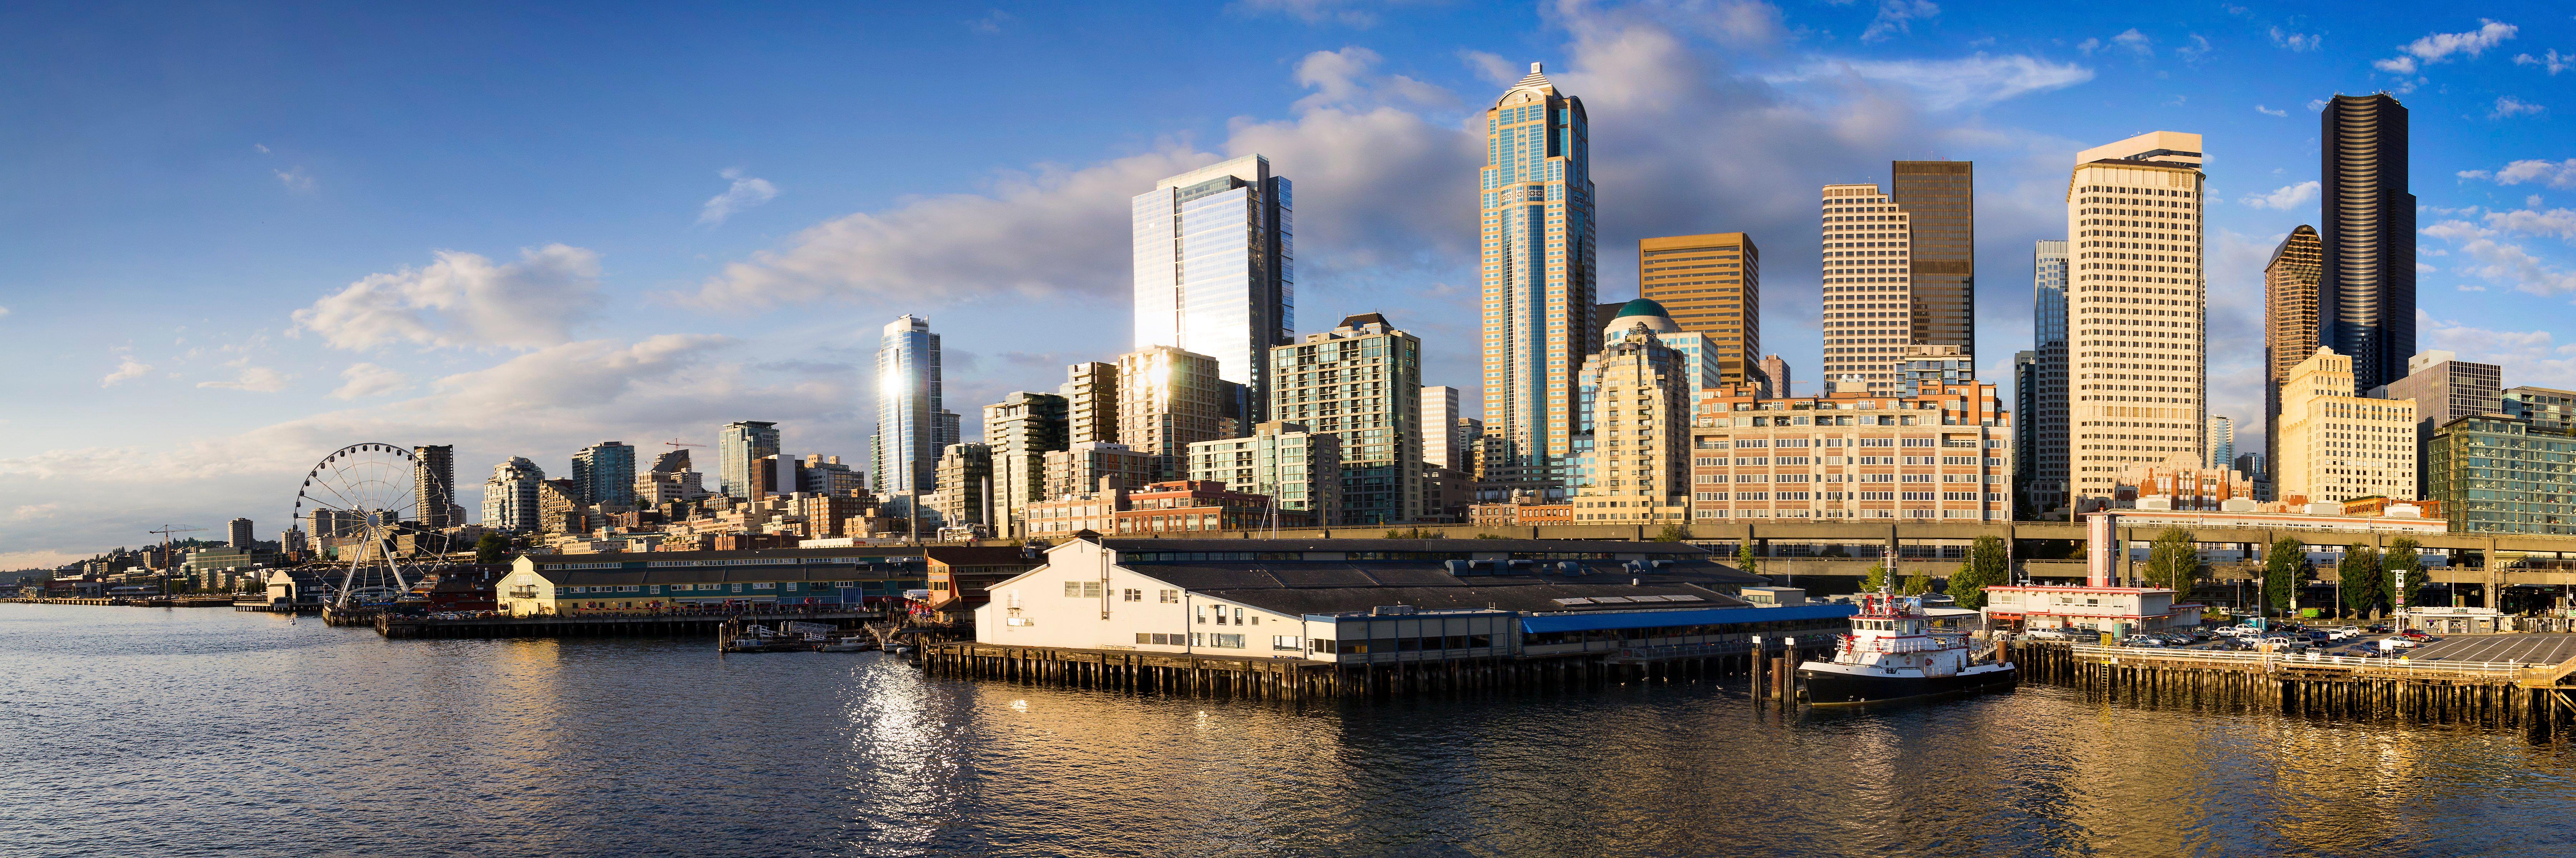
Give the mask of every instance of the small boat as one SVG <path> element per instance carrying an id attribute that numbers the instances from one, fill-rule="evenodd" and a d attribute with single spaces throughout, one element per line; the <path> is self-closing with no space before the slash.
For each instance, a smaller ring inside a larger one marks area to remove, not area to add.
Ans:
<path id="1" fill-rule="evenodd" d="M 844 637 L 827 639 L 815 645 L 814 650 L 820 652 L 855 652 L 873 650 L 877 646 L 875 642 L 863 636 L 852 635 Z"/>
<path id="2" fill-rule="evenodd" d="M 1856 597 L 1861 610 L 1851 618 L 1852 632 L 1843 637 L 1832 659 L 1802 663 L 1798 671 L 1810 703 L 1819 706 L 1870 703 L 2014 688 L 2018 678 L 2014 663 L 1996 660 L 1981 661 L 1963 633 L 1931 628 L 1918 597 L 1898 597 L 1884 590 Z"/>

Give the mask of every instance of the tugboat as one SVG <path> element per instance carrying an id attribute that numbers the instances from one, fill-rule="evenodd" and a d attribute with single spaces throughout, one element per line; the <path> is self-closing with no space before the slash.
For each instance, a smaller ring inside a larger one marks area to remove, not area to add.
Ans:
<path id="1" fill-rule="evenodd" d="M 1851 618 L 1852 632 L 1844 637 L 1831 660 L 1805 662 L 1798 670 L 1812 705 L 1846 705 L 1928 697 L 1936 695 L 2012 689 L 2017 681 L 2017 666 L 2007 661 L 1978 661 L 1964 633 L 1931 629 L 1917 597 L 1898 597 L 1885 590 L 1860 595 L 1860 612 Z"/>

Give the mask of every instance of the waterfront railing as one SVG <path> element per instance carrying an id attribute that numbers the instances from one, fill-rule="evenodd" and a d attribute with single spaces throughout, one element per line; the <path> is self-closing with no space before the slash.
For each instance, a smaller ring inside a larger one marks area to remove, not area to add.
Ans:
<path id="1" fill-rule="evenodd" d="M 2075 644 L 2070 647 L 2076 657 L 2151 659 L 2243 667 L 2248 666 L 2303 668 L 2331 667 L 2348 669 L 2354 672 L 2387 675 L 2468 675 L 2494 677 L 2518 677 L 2531 668 L 2550 666 L 2520 662 L 2481 662 L 2387 658 L 2361 658 L 2307 653 L 2303 654 L 2121 647 Z"/>

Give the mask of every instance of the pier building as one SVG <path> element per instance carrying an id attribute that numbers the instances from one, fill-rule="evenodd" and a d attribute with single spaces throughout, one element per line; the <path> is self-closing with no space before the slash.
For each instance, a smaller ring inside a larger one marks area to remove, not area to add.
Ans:
<path id="1" fill-rule="evenodd" d="M 926 588 L 926 570 L 921 548 L 902 546 L 840 548 L 654 552 L 565 555 L 522 555 L 498 586 L 499 608 L 515 616 L 644 611 L 723 605 L 860 605 L 899 602 L 907 590 Z"/>

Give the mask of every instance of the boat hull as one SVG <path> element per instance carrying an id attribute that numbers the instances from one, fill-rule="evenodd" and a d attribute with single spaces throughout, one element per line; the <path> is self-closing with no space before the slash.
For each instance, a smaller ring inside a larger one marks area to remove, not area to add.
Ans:
<path id="1" fill-rule="evenodd" d="M 1802 667 L 1797 673 L 1805 686 L 1807 699 L 1813 705 L 1847 705 L 1905 700 L 2013 689 L 2017 682 L 2017 665 L 1999 669 L 1936 677 L 1857 674 Z"/>

